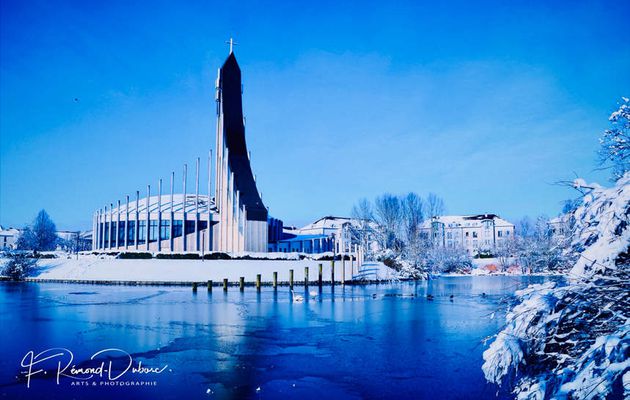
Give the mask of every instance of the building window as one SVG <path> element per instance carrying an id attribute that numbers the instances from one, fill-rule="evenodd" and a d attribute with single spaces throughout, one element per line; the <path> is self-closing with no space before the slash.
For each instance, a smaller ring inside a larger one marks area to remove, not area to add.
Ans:
<path id="1" fill-rule="evenodd" d="M 497 235 L 498 237 L 502 237 L 502 233 L 504 233 L 500 230 L 498 230 Z"/>
<path id="2" fill-rule="evenodd" d="M 170 221 L 168 220 L 161 220 L 160 223 L 160 240 L 165 240 L 170 238 Z"/>
<path id="3" fill-rule="evenodd" d="M 510 230 L 506 231 L 506 236 L 509 236 L 510 235 L 510 231 L 508 231 Z"/>
<path id="4" fill-rule="evenodd" d="M 195 221 L 191 220 L 187 220 L 186 222 L 185 220 L 185 234 L 189 234 L 194 232 L 195 230 Z"/>
<path id="5" fill-rule="evenodd" d="M 469 237 L 469 232 L 467 232 L 469 231 L 465 232 L 465 236 L 468 237 Z"/>
<path id="6" fill-rule="evenodd" d="M 447 232 L 447 239 L 452 239 L 452 232 Z"/>
<path id="7" fill-rule="evenodd" d="M 146 220 L 141 220 L 143 221 L 139 221 L 138 236 L 138 243 L 143 245 L 146 241 L 146 228 L 147 230 Z"/>
<path id="8" fill-rule="evenodd" d="M 177 220 L 173 221 L 173 236 L 174 238 L 183 236 L 182 235 L 182 229 L 183 221 L 181 220 Z"/>
<path id="9" fill-rule="evenodd" d="M 121 221 L 119 224 L 118 231 L 118 242 L 119 246 L 124 246 L 125 242 L 125 221 Z"/>
<path id="10" fill-rule="evenodd" d="M 199 230 L 201 230 L 199 231 L 207 229 L 208 224 L 207 221 L 200 221 L 198 222 L 199 226 Z"/>
<path id="11" fill-rule="evenodd" d="M 478 237 L 477 232 L 472 232 L 473 234 L 473 238 L 477 238 Z"/>
<path id="12" fill-rule="evenodd" d="M 473 240 L 473 248 L 477 248 L 478 246 L 478 240 Z"/>
<path id="13" fill-rule="evenodd" d="M 111 225 L 110 245 L 110 247 L 114 247 L 116 246 L 117 226 L 116 222 L 112 222 Z"/>
<path id="14" fill-rule="evenodd" d="M 158 233 L 158 221 L 156 220 L 150 220 L 149 231 L 149 242 L 153 242 L 157 241 Z"/>
<path id="15" fill-rule="evenodd" d="M 105 234 L 104 235 L 104 247 L 108 247 L 109 245 L 109 232 L 110 234 L 109 222 L 105 222 L 107 223 L 104 223 Z"/>
<path id="16" fill-rule="evenodd" d="M 128 244 L 133 244 L 135 239 L 135 221 L 130 221 L 129 225 L 128 226 L 128 234 L 127 232 L 128 238 Z"/>

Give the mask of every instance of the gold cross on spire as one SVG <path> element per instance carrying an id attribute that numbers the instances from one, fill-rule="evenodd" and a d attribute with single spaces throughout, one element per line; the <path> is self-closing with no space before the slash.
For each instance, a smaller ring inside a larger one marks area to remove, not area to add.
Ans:
<path id="1" fill-rule="evenodd" d="M 229 53 L 232 54 L 233 52 L 233 46 L 238 44 L 235 42 L 234 42 L 233 38 L 230 38 L 229 41 L 224 42 L 228 44 L 229 44 Z"/>

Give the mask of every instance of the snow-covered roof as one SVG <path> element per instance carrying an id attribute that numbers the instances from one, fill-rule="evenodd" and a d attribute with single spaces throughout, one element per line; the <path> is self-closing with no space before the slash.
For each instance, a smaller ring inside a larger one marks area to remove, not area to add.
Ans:
<path id="1" fill-rule="evenodd" d="M 20 231 L 18 229 L 10 227 L 9 228 L 5 228 L 1 226 L 0 227 L 0 232 L 1 232 L 6 235 L 7 234 L 18 234 Z"/>
<path id="2" fill-rule="evenodd" d="M 482 226 L 482 221 L 493 220 L 496 226 L 513 226 L 513 224 L 501 218 L 495 214 L 477 214 L 475 215 L 457 215 L 433 217 L 423 223 L 423 228 L 431 228 L 432 223 L 437 222 L 444 224 L 447 227 L 478 227 Z"/>
<path id="3" fill-rule="evenodd" d="M 351 219 L 347 217 L 343 217 L 325 216 L 312 223 L 300 228 L 300 230 L 323 229 L 339 229 L 342 225 L 351 221 Z"/>
<path id="4" fill-rule="evenodd" d="M 196 194 L 187 194 L 184 202 L 184 194 L 174 194 L 171 202 L 171 194 L 166 194 L 161 196 L 161 205 L 160 210 L 163 212 L 170 212 L 172 202 L 173 208 L 173 212 L 180 212 L 184 211 L 184 204 L 185 202 L 185 212 L 195 212 L 196 198 Z M 214 198 L 209 198 L 209 196 L 199 194 L 198 210 L 200 213 L 217 212 L 217 210 L 214 202 Z M 150 212 L 158 212 L 158 196 L 150 196 L 148 203 Z M 138 212 L 142 213 L 147 211 L 147 197 L 138 199 Z M 130 198 L 129 203 L 129 212 L 136 212 L 136 200 Z M 121 201 L 120 211 L 124 213 L 127 206 L 125 201 Z M 112 213 L 116 214 L 119 210 L 115 203 Z M 107 213 L 111 212 L 108 207 Z"/>

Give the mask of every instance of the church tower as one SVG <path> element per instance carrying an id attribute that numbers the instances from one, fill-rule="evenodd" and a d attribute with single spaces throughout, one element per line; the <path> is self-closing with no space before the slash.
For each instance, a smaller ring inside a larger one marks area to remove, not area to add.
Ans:
<path id="1" fill-rule="evenodd" d="M 232 50 L 232 41 L 230 41 L 230 53 L 223 65 L 219 70 L 216 84 L 217 128 L 216 137 L 215 200 L 219 215 L 219 223 L 214 226 L 214 240 L 213 249 L 218 251 L 235 252 L 245 251 L 266 252 L 268 243 L 267 232 L 267 210 L 262 201 L 251 168 L 245 137 L 245 129 L 243 117 L 241 71 Z"/>

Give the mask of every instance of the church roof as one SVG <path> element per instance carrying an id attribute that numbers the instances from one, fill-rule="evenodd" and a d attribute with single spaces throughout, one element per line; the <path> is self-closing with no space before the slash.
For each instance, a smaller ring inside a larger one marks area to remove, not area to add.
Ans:
<path id="1" fill-rule="evenodd" d="M 174 194 L 172 200 L 170 193 L 162 195 L 161 203 L 159 209 L 163 212 L 170 212 L 171 208 L 171 202 L 173 205 L 173 212 L 179 213 L 185 210 L 186 213 L 195 212 L 196 206 L 196 194 L 187 194 L 184 201 L 184 194 Z M 149 207 L 149 212 L 154 213 L 158 212 L 158 196 L 151 196 L 147 202 L 147 197 L 139 199 L 137 208 L 139 213 L 147 213 L 147 203 Z M 216 212 L 215 202 L 213 198 L 209 199 L 207 195 L 199 195 L 198 209 L 200 213 Z M 128 212 L 132 213 L 136 211 L 136 199 L 130 199 Z M 120 211 L 124 213 L 127 211 L 126 206 L 126 202 L 121 202 Z M 113 215 L 118 212 L 118 207 L 115 206 L 112 211 Z M 111 211 L 108 206 L 107 215 Z"/>

